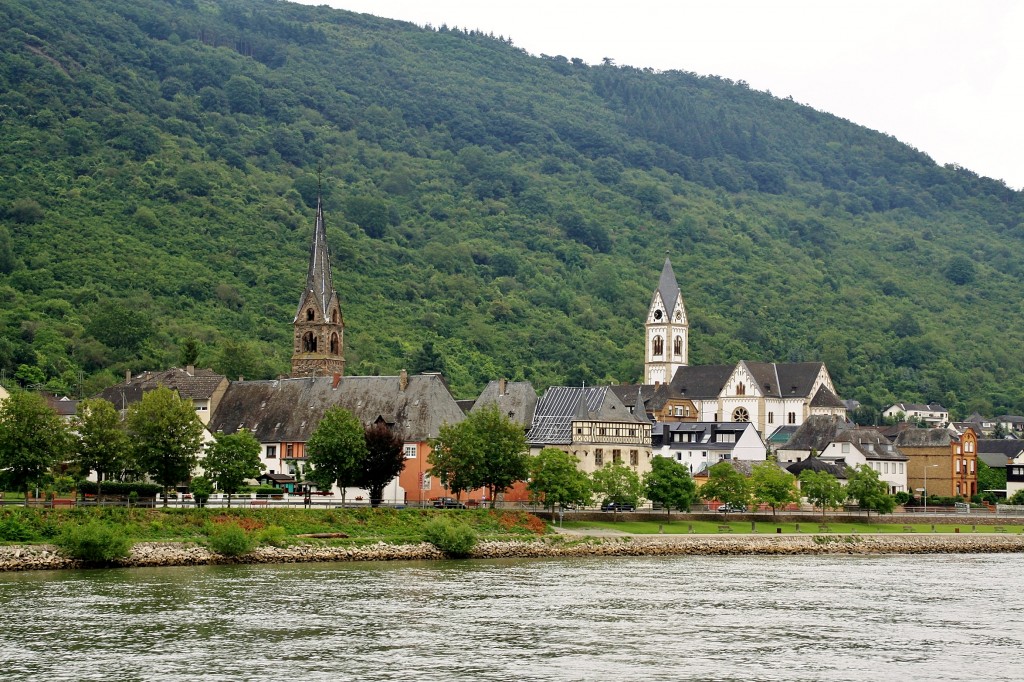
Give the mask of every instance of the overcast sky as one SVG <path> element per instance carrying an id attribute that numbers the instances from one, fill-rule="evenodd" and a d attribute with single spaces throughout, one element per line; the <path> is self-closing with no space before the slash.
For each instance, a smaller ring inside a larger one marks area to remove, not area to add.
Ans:
<path id="1" fill-rule="evenodd" d="M 926 153 L 939 163 L 955 163 L 1019 189 L 1024 187 L 1024 135 L 1020 134 L 1024 110 L 1024 3 L 1016 0 L 690 0 L 434 0 L 298 0 L 417 23 L 479 29 L 512 38 L 515 44 L 531 53 L 577 57 L 592 65 L 609 56 L 618 64 L 662 70 L 677 69 L 747 81 L 753 89 L 766 90 L 892 135 Z"/>

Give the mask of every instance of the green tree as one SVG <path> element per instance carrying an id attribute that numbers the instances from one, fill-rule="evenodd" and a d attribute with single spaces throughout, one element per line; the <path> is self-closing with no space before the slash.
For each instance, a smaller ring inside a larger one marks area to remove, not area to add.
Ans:
<path id="1" fill-rule="evenodd" d="M 802 494 L 811 502 L 813 506 L 820 507 L 824 519 L 826 507 L 839 505 L 847 498 L 843 486 L 835 476 L 825 471 L 815 471 L 808 469 L 801 472 L 799 479 Z"/>
<path id="2" fill-rule="evenodd" d="M 233 112 L 248 114 L 255 114 L 259 112 L 262 88 L 249 77 L 241 75 L 233 75 L 224 86 L 224 94 L 228 104 Z"/>
<path id="3" fill-rule="evenodd" d="M 164 507 L 168 502 L 168 488 L 189 479 L 197 463 L 202 441 L 203 427 L 190 400 L 182 399 L 175 391 L 162 386 L 144 394 L 143 398 L 129 407 L 127 418 L 127 428 L 136 460 L 141 470 L 150 475 L 152 479 L 164 488 Z"/>
<path id="4" fill-rule="evenodd" d="M 28 504 L 28 493 L 32 486 L 40 482 L 51 467 L 59 463 L 72 452 L 72 439 L 64 423 L 39 394 L 26 391 L 16 390 L 0 404 L 0 476 L 7 488 L 26 492 L 25 503 Z"/>
<path id="5" fill-rule="evenodd" d="M 250 431 L 244 429 L 231 434 L 217 434 L 214 442 L 209 444 L 202 465 L 208 477 L 217 484 L 219 490 L 227 494 L 227 506 L 231 508 L 231 498 L 249 479 L 253 479 L 260 475 L 264 467 L 260 460 L 261 445 Z"/>
<path id="6" fill-rule="evenodd" d="M 724 504 L 746 508 L 750 502 L 751 493 L 749 480 L 727 461 L 721 461 L 708 469 L 708 480 L 699 490 L 701 498 L 707 500 L 716 500 Z"/>
<path id="7" fill-rule="evenodd" d="M 973 261 L 963 256 L 958 255 L 952 258 L 947 265 L 944 274 L 953 283 L 959 285 L 964 285 L 973 282 L 975 278 L 975 266 Z"/>
<path id="8" fill-rule="evenodd" d="M 329 481 L 338 485 L 341 491 L 343 508 L 346 501 L 346 488 L 358 485 L 361 479 L 363 463 L 368 453 L 362 424 L 351 412 L 339 406 L 327 410 L 308 442 L 306 447 L 308 460 L 315 468 L 315 480 L 319 482 Z"/>
<path id="9" fill-rule="evenodd" d="M 97 475 L 97 500 L 102 502 L 102 492 L 101 487 L 103 479 L 114 478 L 132 468 L 130 443 L 120 415 L 112 403 L 102 399 L 87 399 L 79 403 L 75 420 L 76 444 L 76 460 L 84 474 L 94 470 Z"/>
<path id="10" fill-rule="evenodd" d="M 889 494 L 889 487 L 887 483 L 880 479 L 878 472 L 865 464 L 861 464 L 854 468 L 847 468 L 847 483 L 845 489 L 847 498 L 856 500 L 861 508 L 867 510 L 869 518 L 871 510 L 881 514 L 891 513 L 895 506 L 895 498 Z"/>
<path id="11" fill-rule="evenodd" d="M 572 505 L 584 506 L 590 503 L 592 496 L 591 482 L 588 476 L 578 468 L 576 457 L 558 448 L 546 447 L 529 460 L 529 481 L 527 486 L 533 500 L 551 509 L 553 514 L 556 507 L 563 508 Z"/>
<path id="12" fill-rule="evenodd" d="M 986 491 L 993 490 L 1005 490 L 1006 486 L 1006 468 L 998 469 L 987 465 L 980 457 L 977 461 L 977 470 L 978 490 L 984 495 Z"/>
<path id="13" fill-rule="evenodd" d="M 621 463 L 613 463 L 595 470 L 591 477 L 594 492 L 603 496 L 603 502 L 612 502 L 618 505 L 626 505 L 639 506 L 644 490 L 643 484 L 638 474 L 630 468 Z"/>
<path id="14" fill-rule="evenodd" d="M 378 507 L 382 500 L 384 488 L 401 472 L 405 464 L 404 441 L 383 422 L 378 422 L 367 427 L 364 432 L 367 454 L 362 463 L 360 485 L 368 490 L 371 507 Z"/>
<path id="15" fill-rule="evenodd" d="M 682 512 L 689 512 L 690 505 L 698 498 L 696 485 L 686 467 L 670 458 L 657 456 L 653 458 L 650 471 L 645 474 L 643 480 L 647 498 L 654 502 L 662 504 L 669 516 L 672 508 Z"/>
<path id="16" fill-rule="evenodd" d="M 214 489 L 214 483 L 207 475 L 193 477 L 190 482 L 189 487 L 197 507 L 202 508 L 206 506 L 208 500 Z M 229 498 L 229 508 L 230 506 L 230 496 Z"/>
<path id="17" fill-rule="evenodd" d="M 753 466 L 751 478 L 751 491 L 755 502 L 771 505 L 774 517 L 777 509 L 799 500 L 799 492 L 796 485 L 796 477 L 783 469 L 773 462 L 765 462 Z"/>
<path id="18" fill-rule="evenodd" d="M 495 506 L 497 495 L 518 481 L 524 480 L 527 475 L 527 445 L 523 428 L 501 413 L 497 405 L 492 404 L 471 412 L 460 424 L 443 426 L 437 439 L 432 442 L 432 451 L 428 458 L 433 476 L 438 476 L 444 486 L 458 496 L 461 492 L 482 487 L 488 491 L 491 508 Z"/>
<path id="19" fill-rule="evenodd" d="M 200 350 L 200 345 L 198 340 L 194 336 L 190 336 L 183 339 L 180 344 L 179 351 L 179 362 L 183 367 L 190 366 L 194 366 L 197 362 Z"/>

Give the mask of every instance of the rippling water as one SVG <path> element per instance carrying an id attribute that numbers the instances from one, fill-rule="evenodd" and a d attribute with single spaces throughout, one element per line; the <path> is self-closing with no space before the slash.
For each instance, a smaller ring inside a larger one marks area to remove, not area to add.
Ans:
<path id="1" fill-rule="evenodd" d="M 0 679 L 83 680 L 322 680 L 901 680 L 1016 680 L 1024 676 L 1015 666 L 1024 638 L 1022 590 L 1013 588 L 1022 558 L 1017 555 L 907 557 L 681 557 L 213 567 L 0 574 Z"/>

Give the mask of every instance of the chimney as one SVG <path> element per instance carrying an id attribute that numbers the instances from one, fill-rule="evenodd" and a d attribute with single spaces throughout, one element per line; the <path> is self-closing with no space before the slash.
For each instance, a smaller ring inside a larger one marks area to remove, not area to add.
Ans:
<path id="1" fill-rule="evenodd" d="M 399 376 L 399 385 L 401 391 L 405 391 L 408 386 L 408 374 L 406 369 L 401 369 Z"/>
<path id="2" fill-rule="evenodd" d="M 195 366 L 191 364 L 190 364 L 188 365 L 187 365 L 185 370 L 187 375 L 191 376 L 195 376 Z"/>
<path id="3" fill-rule="evenodd" d="M 504 396 L 506 392 L 506 379 L 503 377 L 499 379 L 498 391 L 499 389 L 499 396 Z"/>
<path id="4" fill-rule="evenodd" d="M 130 384 L 131 382 L 131 371 L 129 370 L 125 370 L 125 384 Z"/>
<path id="5" fill-rule="evenodd" d="M 336 390 L 340 382 L 341 378 L 341 374 L 337 372 L 333 374 L 332 383 L 332 390 Z"/>

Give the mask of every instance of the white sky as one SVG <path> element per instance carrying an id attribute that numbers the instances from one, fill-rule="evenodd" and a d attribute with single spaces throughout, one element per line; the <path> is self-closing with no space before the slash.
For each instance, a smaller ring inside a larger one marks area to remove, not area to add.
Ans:
<path id="1" fill-rule="evenodd" d="M 593 65 L 610 56 L 618 64 L 662 70 L 677 69 L 747 81 L 752 88 L 769 91 L 892 135 L 926 153 L 941 164 L 955 163 L 1019 189 L 1024 188 L 1024 136 L 1019 128 L 1024 116 L 1024 2 L 1011 0 L 677 0 L 397 0 L 297 0 L 438 27 L 441 23 L 506 36 L 530 53 L 578 57 Z"/>

